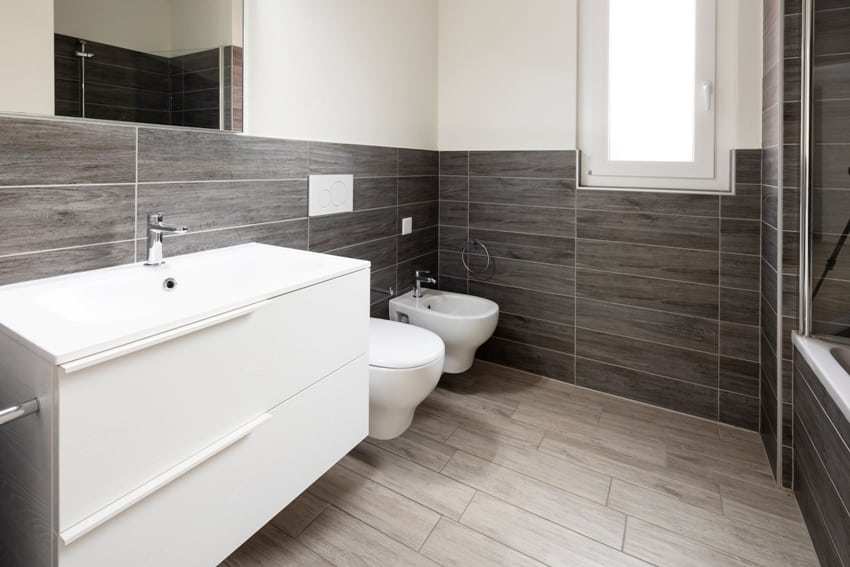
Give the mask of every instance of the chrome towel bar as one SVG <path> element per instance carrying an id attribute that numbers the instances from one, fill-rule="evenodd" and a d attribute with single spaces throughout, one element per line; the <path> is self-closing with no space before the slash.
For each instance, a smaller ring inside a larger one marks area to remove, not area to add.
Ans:
<path id="1" fill-rule="evenodd" d="M 8 408 L 4 410 L 0 411 L 0 425 L 6 424 L 25 416 L 39 411 L 39 403 L 37 399 L 33 399 L 19 405 Z"/>

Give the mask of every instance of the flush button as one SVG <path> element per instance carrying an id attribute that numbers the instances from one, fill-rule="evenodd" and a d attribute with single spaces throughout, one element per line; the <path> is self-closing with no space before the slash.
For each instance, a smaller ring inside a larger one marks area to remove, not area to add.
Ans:
<path id="1" fill-rule="evenodd" d="M 309 180 L 309 216 L 316 216 L 353 211 L 353 175 L 310 175 Z"/>

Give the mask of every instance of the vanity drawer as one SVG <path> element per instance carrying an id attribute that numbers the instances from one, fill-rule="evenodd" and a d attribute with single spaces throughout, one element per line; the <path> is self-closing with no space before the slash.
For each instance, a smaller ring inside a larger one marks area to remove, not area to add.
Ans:
<path id="1" fill-rule="evenodd" d="M 272 410 L 271 418 L 244 438 L 68 545 L 59 543 L 59 567 L 137 566 L 176 567 L 208 567 L 217 564 L 318 478 L 368 434 L 368 358 L 363 356 Z"/>
<path id="2" fill-rule="evenodd" d="M 128 345 L 59 367 L 58 385 L 59 449 L 59 530 L 64 531 L 115 501 L 360 356 L 368 351 L 368 270 L 362 271 L 275 298 L 251 312 L 148 347 L 132 350 L 140 345 Z"/>

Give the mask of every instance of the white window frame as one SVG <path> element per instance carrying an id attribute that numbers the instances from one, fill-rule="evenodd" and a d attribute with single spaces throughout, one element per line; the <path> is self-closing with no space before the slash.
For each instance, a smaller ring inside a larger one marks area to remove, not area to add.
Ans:
<path id="1" fill-rule="evenodd" d="M 697 0 L 697 55 L 694 86 L 694 162 L 616 161 L 608 159 L 608 27 L 608 0 L 582 0 L 579 5 L 580 26 L 579 61 L 579 111 L 577 148 L 580 154 L 579 185 L 591 188 L 673 189 L 687 191 L 730 191 L 728 159 L 722 159 L 734 146 L 736 80 L 734 59 L 738 43 L 721 45 L 717 37 L 734 37 L 738 34 L 721 34 L 718 28 L 717 0 Z M 729 59 L 731 54 L 732 68 L 722 69 L 724 58 Z M 709 93 L 704 92 L 704 85 L 708 85 Z"/>

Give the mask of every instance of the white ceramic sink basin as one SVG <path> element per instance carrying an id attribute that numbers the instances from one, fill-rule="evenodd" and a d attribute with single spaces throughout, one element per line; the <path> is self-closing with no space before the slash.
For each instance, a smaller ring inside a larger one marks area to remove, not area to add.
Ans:
<path id="1" fill-rule="evenodd" d="M 238 246 L 168 258 L 164 265 L 152 267 L 140 263 L 67 275 L 0 287 L 0 330 L 13 332 L 33 343 L 33 348 L 50 356 L 58 364 L 211 316 L 216 315 L 367 267 L 367 262 L 261 244 L 247 244 Z"/>

